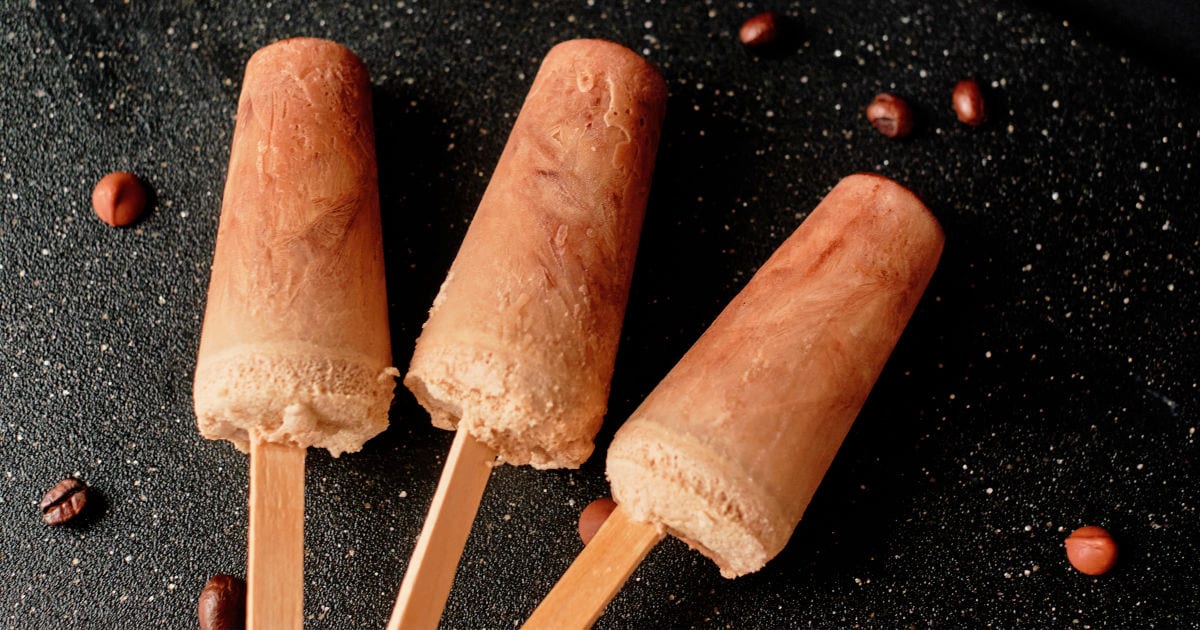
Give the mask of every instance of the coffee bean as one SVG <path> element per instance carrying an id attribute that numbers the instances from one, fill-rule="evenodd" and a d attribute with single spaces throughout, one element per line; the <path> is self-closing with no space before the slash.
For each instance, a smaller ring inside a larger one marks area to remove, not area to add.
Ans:
<path id="1" fill-rule="evenodd" d="M 94 188 L 92 195 L 93 208 L 98 217 L 110 226 L 119 227 L 128 225 L 136 221 L 144 211 L 147 201 L 146 191 L 140 180 L 129 172 L 114 172 L 101 179 Z"/>
<path id="2" fill-rule="evenodd" d="M 198 617 L 201 630 L 240 630 L 245 628 L 246 606 L 246 586 L 243 580 L 233 576 L 218 573 L 210 578 L 201 592 L 198 603 Z"/>
<path id="3" fill-rule="evenodd" d="M 1114 564 L 1117 558 L 1117 545 L 1108 531 L 1098 526 L 1084 526 L 1072 532 L 1065 542 L 1066 551 L 1070 564 L 1082 573 L 1095 576 L 1106 573 Z"/>
<path id="4" fill-rule="evenodd" d="M 745 21 L 738 32 L 741 43 L 749 47 L 759 47 L 771 45 L 778 40 L 783 29 L 783 18 L 778 13 L 769 11 L 754 16 Z"/>
<path id="5" fill-rule="evenodd" d="M 881 133 L 890 138 L 903 137 L 911 133 L 913 126 L 913 114 L 905 99 L 886 93 L 881 93 L 875 97 L 866 110 L 867 117 L 871 124 Z"/>
<path id="6" fill-rule="evenodd" d="M 51 526 L 63 525 L 76 518 L 84 509 L 87 503 L 87 485 L 76 478 L 68 478 L 61 481 L 45 494 L 39 505 L 44 522 Z"/>
<path id="7" fill-rule="evenodd" d="M 594 501 L 584 508 L 580 515 L 578 526 L 579 535 L 585 545 L 589 543 L 596 533 L 615 509 L 617 504 L 612 499 L 605 497 Z"/>
<path id="8" fill-rule="evenodd" d="M 980 87 L 976 81 L 969 79 L 958 82 L 954 89 L 952 97 L 952 105 L 958 119 L 965 124 L 972 126 L 977 126 L 983 123 L 985 119 L 984 101 Z"/>

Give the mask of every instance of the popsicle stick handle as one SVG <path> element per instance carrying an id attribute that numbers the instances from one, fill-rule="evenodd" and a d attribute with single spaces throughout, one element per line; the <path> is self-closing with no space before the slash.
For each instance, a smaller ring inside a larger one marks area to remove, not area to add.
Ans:
<path id="1" fill-rule="evenodd" d="M 523 626 L 523 630 L 569 630 L 590 628 L 650 551 L 666 535 L 659 526 L 635 521 L 618 505 L 577 558 Z"/>
<path id="2" fill-rule="evenodd" d="M 387 630 L 420 630 L 437 628 L 463 551 L 496 457 L 494 449 L 472 438 L 467 431 L 460 430 L 456 434 L 428 513 L 402 583 Z"/>
<path id="3" fill-rule="evenodd" d="M 252 435 L 250 461 L 249 549 L 247 580 L 247 627 L 251 630 L 301 630 L 303 626 L 304 496 L 305 461 L 306 449 L 264 441 Z"/>

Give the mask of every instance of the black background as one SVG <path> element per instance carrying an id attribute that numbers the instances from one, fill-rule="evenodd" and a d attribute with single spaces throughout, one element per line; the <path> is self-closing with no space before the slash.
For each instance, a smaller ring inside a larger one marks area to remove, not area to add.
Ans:
<path id="1" fill-rule="evenodd" d="M 490 484 L 443 620 L 448 627 L 513 627 L 525 618 L 582 547 L 574 528 L 580 508 L 608 491 L 601 464 L 613 431 L 766 258 L 842 175 L 877 170 L 916 189 L 945 225 L 948 242 L 943 262 L 917 314 L 790 544 L 761 572 L 731 582 L 677 540 L 660 544 L 609 608 L 599 627 L 1193 627 L 1200 612 L 1200 525 L 1197 521 L 1197 309 L 1199 89 L 1179 66 L 1113 37 L 1123 26 L 1016 2 L 896 3 L 563 2 L 470 4 L 439 1 L 212 3 L 9 1 L 0 12 L 0 618 L 9 628 L 192 627 L 199 588 L 213 572 L 244 573 L 247 459 L 229 445 L 200 439 L 191 409 L 192 372 L 242 69 L 252 51 L 281 37 L 307 35 L 335 39 L 362 55 L 373 76 L 395 362 L 405 367 L 420 324 L 480 197 L 541 57 L 556 41 L 599 36 L 629 45 L 660 66 L 670 86 L 670 102 L 606 425 L 593 458 L 578 472 L 501 467 Z M 307 460 L 306 608 L 309 628 L 383 628 L 450 441 L 400 387 L 387 432 L 339 461 L 313 451 Z M 109 229 L 90 211 L 90 188 L 112 170 L 133 170 L 154 189 L 155 209 L 132 229 Z M 53 529 L 42 525 L 36 505 L 44 491 L 70 473 L 98 489 L 103 507 L 81 526 Z M 1061 540 L 1084 523 L 1109 527 L 1122 547 L 1118 567 L 1100 579 L 1079 575 L 1066 562 Z M 770 58 L 748 54 L 736 40 L 740 22 L 765 7 L 785 11 L 799 28 L 790 50 Z M 883 89 L 908 97 L 922 117 L 913 137 L 895 142 L 873 132 L 861 111 Z M 978 130 L 959 125 L 949 107 L 951 87 L 968 75 L 985 85 L 991 120 Z"/>

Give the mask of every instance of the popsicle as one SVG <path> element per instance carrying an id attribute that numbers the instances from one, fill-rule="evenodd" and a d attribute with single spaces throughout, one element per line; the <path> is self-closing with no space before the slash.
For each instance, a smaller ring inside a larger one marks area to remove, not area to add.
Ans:
<path id="1" fill-rule="evenodd" d="M 429 313 L 404 382 L 439 427 L 457 432 L 425 524 L 401 586 L 389 628 L 423 628 L 437 625 L 492 466 L 498 462 L 546 468 L 578 467 L 589 455 L 606 409 L 610 381 L 665 108 L 666 87 L 659 73 L 639 55 L 617 44 L 600 40 L 573 40 L 556 45 L 544 59 L 463 242 Z"/>
<path id="2" fill-rule="evenodd" d="M 525 628 L 581 628 L 590 626 L 647 553 L 668 532 L 712 559 L 726 578 L 758 571 L 785 546 L 883 367 L 933 273 L 943 247 L 943 233 L 936 219 L 909 190 L 881 176 L 858 174 L 843 179 L 768 260 L 618 431 L 608 451 L 607 472 L 618 507 L 528 621 Z"/>
<path id="3" fill-rule="evenodd" d="M 359 450 L 365 441 L 385 429 L 397 369 L 392 368 L 378 198 L 370 89 L 366 67 L 352 52 L 333 42 L 316 39 L 289 39 L 262 48 L 249 59 L 240 96 L 195 375 L 194 400 L 199 430 L 206 438 L 228 440 L 251 457 L 247 620 L 250 627 L 300 628 L 302 624 L 304 459 L 307 446 L 325 448 L 334 455 Z"/>

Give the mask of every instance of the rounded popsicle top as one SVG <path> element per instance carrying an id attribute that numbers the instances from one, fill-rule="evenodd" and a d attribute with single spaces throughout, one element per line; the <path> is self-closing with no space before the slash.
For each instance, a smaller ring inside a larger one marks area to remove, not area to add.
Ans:
<path id="1" fill-rule="evenodd" d="M 295 37 L 277 41 L 255 51 L 247 62 L 246 74 L 256 74 L 262 69 L 269 69 L 270 73 L 293 71 L 299 70 L 303 72 L 311 71 L 314 65 L 313 61 L 319 59 L 323 68 L 332 68 L 344 63 L 346 68 L 353 68 L 353 77 L 356 81 L 360 74 L 364 79 L 367 75 L 366 65 L 354 52 L 339 43 L 329 40 L 311 37 Z"/>
<path id="2" fill-rule="evenodd" d="M 582 38 L 561 42 L 552 47 L 543 60 L 543 65 L 562 63 L 564 58 L 573 58 L 588 62 L 581 65 L 581 72 L 576 77 L 580 92 L 589 92 L 592 86 L 586 72 L 586 66 L 609 69 L 613 77 L 620 77 L 621 81 L 646 95 L 643 99 L 648 102 L 665 102 L 667 89 L 665 81 L 657 67 L 638 53 L 620 44 L 607 40 L 595 38 Z"/>
<path id="3" fill-rule="evenodd" d="M 615 499 L 635 520 L 659 524 L 714 560 L 727 578 L 757 571 L 784 547 L 886 361 L 934 271 L 943 247 L 943 230 L 928 209 L 906 188 L 878 175 L 862 174 L 844 178 L 778 249 L 618 431 L 608 451 L 607 469 Z"/>

